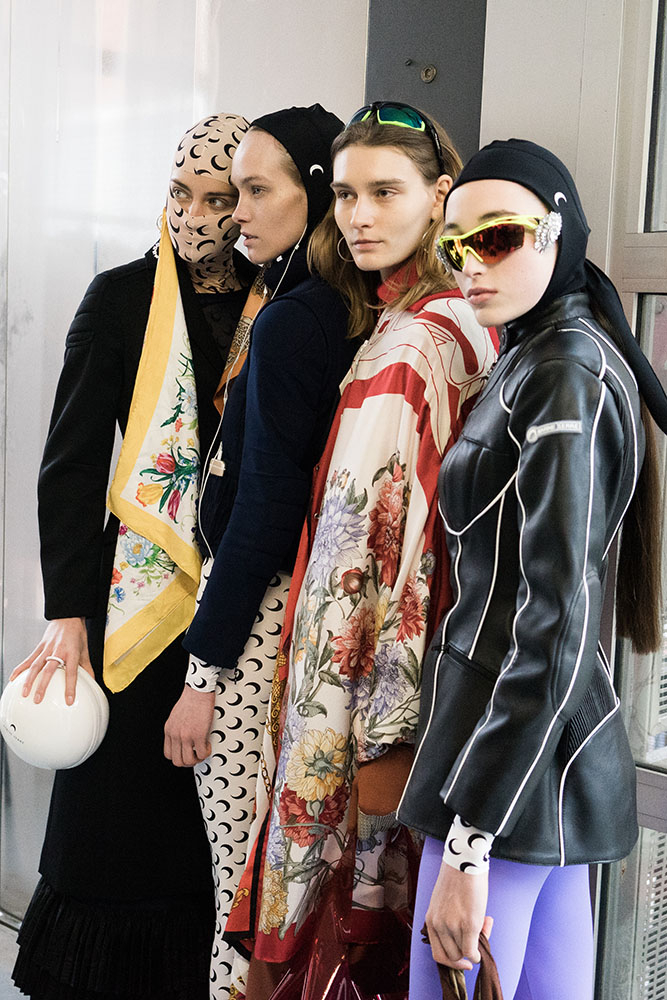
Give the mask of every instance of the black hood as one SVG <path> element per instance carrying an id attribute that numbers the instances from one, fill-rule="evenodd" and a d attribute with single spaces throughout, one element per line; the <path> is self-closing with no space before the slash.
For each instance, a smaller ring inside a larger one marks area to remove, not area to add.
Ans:
<path id="1" fill-rule="evenodd" d="M 259 117 L 252 122 L 252 126 L 260 128 L 273 136 L 285 148 L 296 165 L 307 194 L 308 204 L 307 236 L 324 217 L 332 199 L 331 185 L 332 175 L 331 145 L 334 139 L 343 129 L 343 122 L 333 113 L 327 111 L 318 104 L 307 107 L 293 107 Z"/>
<path id="2" fill-rule="evenodd" d="M 586 257 L 589 228 L 573 178 L 563 162 L 547 149 L 527 140 L 511 139 L 495 141 L 484 147 L 469 160 L 448 193 L 445 203 L 453 190 L 469 182 L 488 179 L 508 180 L 521 185 L 532 191 L 552 210 L 562 216 L 562 229 L 558 241 L 558 256 L 552 277 L 541 299 L 530 313 L 518 319 L 525 323 L 532 313 L 539 313 L 552 302 L 567 293 L 584 290 L 609 322 L 617 341 L 634 373 L 640 390 L 657 424 L 667 434 L 667 397 L 655 373 L 640 348 L 628 324 L 616 289 L 609 277 Z"/>

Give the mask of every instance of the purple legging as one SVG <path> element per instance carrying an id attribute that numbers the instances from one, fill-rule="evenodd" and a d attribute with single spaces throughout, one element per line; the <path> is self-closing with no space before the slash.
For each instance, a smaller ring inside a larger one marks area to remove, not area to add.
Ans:
<path id="1" fill-rule="evenodd" d="M 491 859 L 487 913 L 494 918 L 491 946 L 498 969 L 504 1000 L 591 1000 L 593 993 L 593 931 L 587 866 L 544 867 Z M 429 946 L 422 942 L 421 933 L 433 888 L 441 865 L 443 844 L 427 836 L 420 867 L 412 942 L 410 980 L 410 1000 L 441 1000 L 442 995 L 436 966 Z M 466 973 L 466 985 L 469 997 L 473 996 L 477 967 Z"/>

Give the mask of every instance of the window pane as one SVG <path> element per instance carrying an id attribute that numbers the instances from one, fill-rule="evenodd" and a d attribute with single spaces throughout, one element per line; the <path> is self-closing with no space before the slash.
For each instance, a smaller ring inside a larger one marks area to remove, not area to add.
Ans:
<path id="1" fill-rule="evenodd" d="M 663 613 L 663 643 L 661 649 L 649 656 L 636 656 L 627 651 L 623 669 L 623 701 L 626 707 L 626 722 L 634 755 L 637 761 L 667 772 L 667 613 Z M 663 381 L 667 372 L 667 295 L 640 295 L 639 329 L 641 346 Z M 667 594 L 667 438 L 658 432 L 656 436 L 661 467 L 660 474 L 663 516 L 663 594 Z"/>
<path id="2" fill-rule="evenodd" d="M 647 231 L 667 231 L 667 2 L 661 0 L 659 12 L 659 26 L 656 51 L 656 60 L 651 145 L 648 184 L 646 222 L 645 227 Z"/>
<path id="3" fill-rule="evenodd" d="M 663 1000 L 667 994 L 667 834 L 642 828 L 637 846 L 627 860 L 605 868 L 603 898 L 604 917 L 598 957 L 598 980 L 595 996 L 601 1000 Z"/>

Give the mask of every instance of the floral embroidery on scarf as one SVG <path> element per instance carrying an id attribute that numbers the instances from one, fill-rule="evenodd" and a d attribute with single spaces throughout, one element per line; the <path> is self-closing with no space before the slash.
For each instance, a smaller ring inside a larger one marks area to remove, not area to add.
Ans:
<path id="1" fill-rule="evenodd" d="M 399 642 L 420 636 L 424 630 L 426 617 L 423 598 L 417 586 L 417 573 L 411 573 L 406 582 L 398 608 L 398 613 L 400 620 L 397 636 Z"/>
<path id="2" fill-rule="evenodd" d="M 309 566 L 309 574 L 315 579 L 324 582 L 340 559 L 344 560 L 347 553 L 357 553 L 359 544 L 366 535 L 365 519 L 362 513 L 367 503 L 367 494 L 364 490 L 358 497 L 355 493 L 354 482 L 348 486 L 349 472 L 344 470 L 340 473 L 334 473 L 320 513 L 318 527 Z"/>
<path id="3" fill-rule="evenodd" d="M 364 607 L 356 615 L 352 615 L 342 626 L 340 634 L 332 639 L 332 644 L 335 650 L 332 660 L 339 665 L 339 672 L 353 681 L 370 673 L 373 667 L 375 650 L 375 614 L 372 608 Z"/>
<path id="4" fill-rule="evenodd" d="M 192 486 L 197 487 L 200 470 L 200 456 L 193 433 L 197 433 L 198 423 L 196 389 L 191 358 L 181 353 L 180 360 L 181 371 L 177 379 L 176 403 L 169 418 L 162 422 L 161 427 L 173 425 L 174 433 L 163 439 L 161 443 L 164 450 L 151 456 L 152 466 L 139 471 L 140 480 L 136 486 L 136 500 L 145 508 L 156 505 L 160 513 L 166 507 L 169 518 L 177 524 L 180 505 Z M 176 569 L 175 564 L 159 546 L 121 524 L 116 552 L 116 563 L 113 568 L 107 618 L 114 612 L 125 613 L 121 606 L 129 593 L 146 603 L 154 598 Z"/>
<path id="5" fill-rule="evenodd" d="M 168 580 L 176 566 L 160 546 L 137 534 L 122 523 L 119 528 L 119 536 L 116 552 L 116 558 L 121 557 L 120 561 L 113 567 L 108 609 L 123 613 L 121 606 L 126 597 L 128 589 L 135 597 L 144 598 L 142 591 L 151 592 L 160 586 L 163 580 Z M 124 586 L 119 586 L 122 581 Z"/>
<path id="6" fill-rule="evenodd" d="M 200 456 L 193 437 L 188 437 L 183 449 L 179 432 L 195 431 L 198 426 L 196 389 L 191 359 L 181 354 L 180 359 L 182 370 L 176 381 L 178 386 L 176 402 L 171 415 L 161 426 L 174 425 L 175 434 L 162 440 L 162 444 L 167 450 L 151 456 L 153 466 L 140 470 L 139 477 L 151 477 L 149 482 L 140 481 L 137 486 L 136 499 L 144 507 L 157 504 L 160 513 L 167 506 L 168 516 L 176 523 L 181 502 L 192 485 L 198 483 L 200 468 Z"/>

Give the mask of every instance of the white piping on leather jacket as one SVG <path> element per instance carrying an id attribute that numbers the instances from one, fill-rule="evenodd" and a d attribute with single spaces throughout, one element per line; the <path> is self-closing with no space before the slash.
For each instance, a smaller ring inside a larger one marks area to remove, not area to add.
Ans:
<path id="1" fill-rule="evenodd" d="M 425 666 L 416 759 L 397 814 L 402 821 L 444 841 L 454 814 L 495 837 L 491 855 L 527 862 L 559 865 L 611 860 L 625 856 L 636 841 L 635 770 L 608 664 L 598 640 L 608 554 L 632 497 L 643 457 L 644 441 L 635 378 L 612 339 L 594 321 L 584 292 L 554 301 L 528 323 L 520 319 L 506 327 L 497 364 L 441 470 L 441 506 L 451 558 L 455 602 L 433 641 Z"/>

